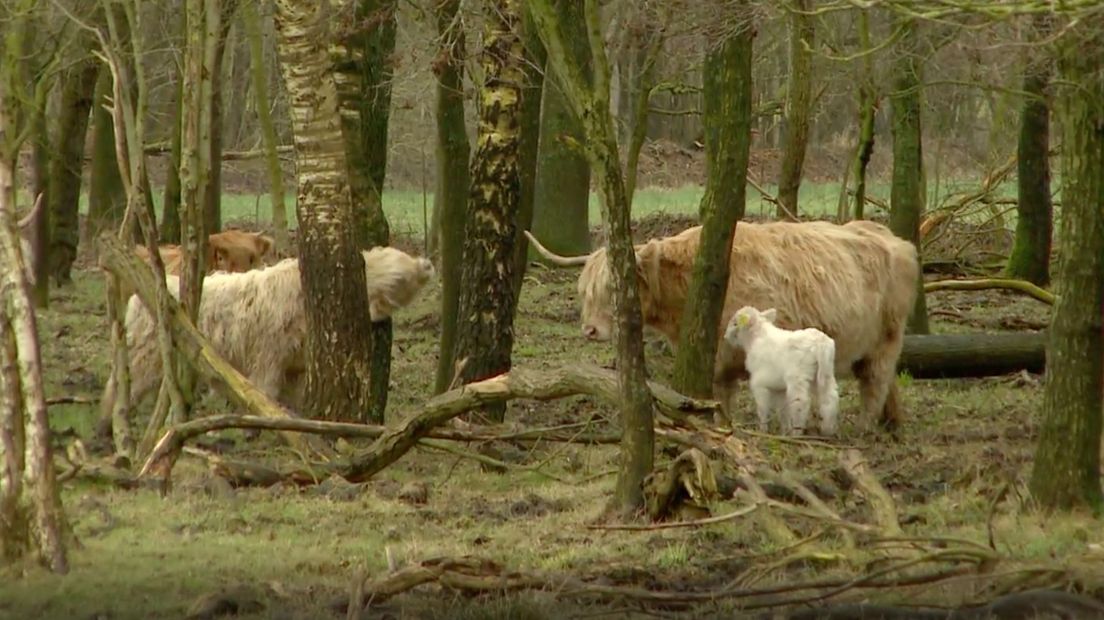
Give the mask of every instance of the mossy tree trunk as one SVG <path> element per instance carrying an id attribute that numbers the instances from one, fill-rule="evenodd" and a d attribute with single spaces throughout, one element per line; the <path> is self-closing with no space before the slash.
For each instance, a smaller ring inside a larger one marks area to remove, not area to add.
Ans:
<path id="1" fill-rule="evenodd" d="M 59 114 L 53 139 L 55 155 L 51 163 L 50 215 L 53 226 L 50 251 L 51 261 L 50 270 L 56 284 L 61 285 L 71 282 L 72 266 L 76 258 L 80 239 L 79 216 L 79 204 L 85 147 L 94 90 L 101 65 L 89 57 L 67 71 L 63 77 Z"/>
<path id="2" fill-rule="evenodd" d="M 578 146 L 585 140 L 582 123 L 566 100 L 565 88 L 554 73 L 543 90 L 540 137 L 531 231 L 549 250 L 564 255 L 581 255 L 590 251 L 589 223 L 589 205 L 591 170 L 587 157 Z M 568 54 L 581 68 L 586 79 L 590 80 L 590 56 L 582 2 L 574 0 L 556 0 L 555 7 L 564 30 Z M 535 252 L 531 258 L 544 261 Z"/>
<path id="3" fill-rule="evenodd" d="M 707 173 L 707 186 L 700 205 L 701 241 L 694 263 L 687 297 L 690 301 L 682 318 L 673 379 L 676 389 L 689 395 L 706 398 L 711 396 L 720 320 L 727 291 L 732 243 L 737 223 L 744 214 L 746 177 L 749 160 L 751 120 L 753 24 L 749 21 L 733 26 L 733 31 L 707 51 L 703 71 L 703 119 Z"/>
<path id="4" fill-rule="evenodd" d="M 872 54 L 865 52 L 862 62 L 862 74 L 859 89 L 859 128 L 858 145 L 854 164 L 855 186 L 853 208 L 853 217 L 857 220 L 864 219 L 867 181 L 867 168 L 873 153 L 875 142 L 874 124 L 877 99 L 874 82 L 874 70 Z M 861 51 L 866 52 L 871 49 L 868 9 L 862 9 L 859 14 L 859 31 Z"/>
<path id="5" fill-rule="evenodd" d="M 180 174 L 182 158 L 183 112 L 185 95 L 183 73 L 174 70 L 176 81 L 175 98 L 173 110 L 169 160 L 165 175 L 165 184 L 163 188 L 162 215 L 159 229 L 161 240 L 164 243 L 181 244 L 181 216 L 180 211 L 182 192 Z"/>
<path id="6" fill-rule="evenodd" d="M 551 0 L 530 0 L 529 5 L 548 54 L 548 64 L 564 91 L 565 97 L 576 117 L 582 119 L 585 139 L 583 145 L 589 161 L 596 172 L 601 194 L 602 215 L 608 234 L 608 252 L 614 308 L 622 431 L 619 473 L 612 507 L 626 516 L 644 508 L 642 482 L 652 469 L 654 458 L 654 435 L 652 400 L 646 384 L 647 376 L 643 344 L 643 322 L 639 298 L 635 256 L 630 229 L 630 210 L 620 164 L 615 129 L 610 111 L 610 71 L 599 20 L 597 0 L 586 0 L 584 9 L 586 33 L 593 70 L 593 79 L 568 46 L 569 33 Z"/>
<path id="7" fill-rule="evenodd" d="M 1023 89 L 1026 95 L 1023 105 L 1017 151 L 1018 216 L 1013 247 L 1004 273 L 1009 277 L 1029 281 L 1040 286 L 1046 286 L 1050 281 L 1049 268 L 1052 239 L 1053 209 L 1050 190 L 1049 144 L 1050 140 L 1049 115 L 1049 84 L 1053 60 L 1045 47 L 1026 47 Z M 1048 16 L 1035 17 L 1035 38 L 1045 38 L 1049 34 Z"/>
<path id="8" fill-rule="evenodd" d="M 255 3 L 246 0 L 242 7 L 242 20 L 250 51 L 250 70 L 251 82 L 265 154 L 266 169 L 269 177 L 272 215 L 272 223 L 274 230 L 275 244 L 278 251 L 286 251 L 289 245 L 284 180 L 278 152 L 278 140 L 270 109 L 271 99 L 268 89 L 268 73 L 264 63 L 264 54 L 261 19 Z"/>
<path id="9" fill-rule="evenodd" d="M 778 191 L 778 218 L 788 218 L 798 215 L 798 198 L 809 135 L 809 127 L 812 110 L 812 48 L 815 36 L 814 16 L 805 14 L 810 8 L 811 0 L 793 0 L 790 12 L 790 66 L 785 113 L 785 131 Z"/>
<path id="10" fill-rule="evenodd" d="M 447 391 L 455 376 L 454 355 L 461 280 L 465 222 L 470 174 L 468 169 L 470 149 L 465 127 L 463 81 L 463 66 L 465 51 L 464 29 L 459 19 L 460 0 L 436 0 L 435 11 L 439 44 L 439 51 L 433 67 L 437 80 L 436 93 L 436 144 L 437 182 L 434 211 L 438 220 L 436 231 L 439 241 L 441 282 L 441 331 L 435 393 Z"/>
<path id="11" fill-rule="evenodd" d="M 371 362 L 371 344 L 368 322 L 363 319 L 368 303 L 363 259 L 358 249 L 355 213 L 347 180 L 349 172 L 340 115 L 340 103 L 328 49 L 334 35 L 329 29 L 328 8 L 307 0 L 276 0 L 275 19 L 281 70 L 288 95 L 293 129 L 298 173 L 298 222 L 301 276 L 308 329 L 305 357 L 307 370 L 305 402 L 311 404 L 313 416 L 334 420 L 355 420 L 372 405 L 367 381 Z"/>
<path id="12" fill-rule="evenodd" d="M 24 258 L 29 261 L 35 281 L 31 291 L 31 298 L 36 308 L 45 309 L 49 304 L 49 272 L 48 268 L 51 230 L 50 215 L 51 190 L 54 184 L 50 183 L 49 170 L 53 152 L 47 121 L 46 101 L 42 100 L 31 106 L 29 115 L 31 150 L 30 188 L 33 199 L 37 201 L 40 196 L 44 207 L 39 209 L 29 225 L 30 231 L 29 239 L 32 251 L 31 256 Z"/>
<path id="13" fill-rule="evenodd" d="M 1033 496 L 1044 508 L 1065 510 L 1084 507 L 1099 511 L 1104 503 L 1101 490 L 1100 461 L 1102 422 L 1101 396 L 1104 391 L 1104 224 L 1104 182 L 1104 65 L 1099 61 L 1104 54 L 1104 20 L 1097 14 L 1066 35 L 1059 59 L 1059 79 L 1068 86 L 1059 90 L 1057 112 L 1062 134 L 1063 213 L 1060 235 L 1062 247 L 1056 273 L 1057 297 L 1048 334 L 1047 366 L 1044 389 L 1043 418 L 1030 485 Z"/>
<path id="14" fill-rule="evenodd" d="M 921 61 L 918 57 L 919 49 L 920 26 L 915 18 L 899 17 L 899 26 L 903 31 L 893 62 L 894 92 L 891 96 L 893 139 L 893 162 L 889 227 L 898 236 L 912 242 L 920 249 L 919 227 L 924 209 L 924 186 L 921 119 Z M 910 333 L 923 334 L 929 333 L 928 320 L 922 278 L 918 278 L 917 286 L 919 291 L 907 328 Z"/>
<path id="15" fill-rule="evenodd" d="M 520 104 L 520 136 L 519 159 L 520 190 L 515 241 L 514 293 L 517 298 L 520 294 L 528 263 L 528 239 L 523 232 L 532 228 L 541 124 L 541 109 L 545 69 L 547 54 L 533 24 L 531 12 L 527 6 L 523 6 L 521 27 L 524 52 L 523 70 L 525 75 Z"/>
<path id="16" fill-rule="evenodd" d="M 94 91 L 92 110 L 92 137 L 90 171 L 89 204 L 87 223 L 87 239 L 94 239 L 101 229 L 116 226 L 121 220 L 126 206 L 126 197 L 116 158 L 113 124 L 111 113 L 104 109 L 104 104 L 109 104 L 112 88 L 112 77 L 110 71 L 104 70 L 100 72 Z"/>
<path id="17" fill-rule="evenodd" d="M 206 145 L 205 167 L 209 170 L 204 191 L 204 209 L 205 227 L 208 234 L 222 230 L 221 195 L 221 179 L 223 140 L 223 87 L 226 81 L 223 77 L 223 63 L 233 17 L 240 0 L 207 0 L 204 5 L 210 27 L 205 41 L 204 72 L 202 86 L 203 97 L 209 101 L 209 120 L 204 120 L 208 135 L 203 141 Z"/>
<path id="18" fill-rule="evenodd" d="M 392 77 L 391 57 L 394 51 L 396 30 L 396 3 L 392 0 L 357 0 L 341 8 L 345 35 L 340 45 L 334 48 L 334 73 L 341 103 L 343 128 L 358 246 L 363 249 L 390 244 L 390 231 L 382 206 L 382 195 L 386 172 Z M 392 336 L 392 322 L 389 318 L 369 324 L 372 355 L 370 382 L 372 408 L 364 411 L 362 421 L 379 424 L 384 421 L 389 389 Z"/>
<path id="19" fill-rule="evenodd" d="M 471 186 L 468 199 L 454 358 L 458 363 L 458 379 L 463 385 L 509 371 L 514 334 L 513 325 L 517 299 L 514 282 L 516 223 L 521 188 L 519 167 L 521 87 L 524 81 L 522 44 L 519 31 L 519 0 L 486 0 L 484 13 L 483 46 L 480 61 L 484 77 L 480 92 L 481 101 L 476 146 L 471 165 Z M 483 409 L 482 413 L 494 422 L 502 422 L 506 404 L 500 403 Z"/>

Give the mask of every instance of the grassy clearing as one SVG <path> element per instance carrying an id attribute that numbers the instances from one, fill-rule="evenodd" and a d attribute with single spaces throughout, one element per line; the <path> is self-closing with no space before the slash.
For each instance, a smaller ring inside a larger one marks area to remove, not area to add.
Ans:
<path id="1" fill-rule="evenodd" d="M 633 533 L 587 529 L 613 491 L 616 447 L 555 446 L 500 446 L 503 459 L 529 469 L 484 474 L 474 462 L 428 449 L 418 449 L 365 485 L 352 486 L 333 479 L 313 488 L 230 489 L 209 474 L 206 463 L 186 455 L 178 466 L 173 494 L 163 500 L 152 490 L 123 491 L 86 481 L 68 483 L 63 498 L 82 548 L 72 550 L 73 573 L 57 578 L 36 568 L 0 573 L 0 617 L 180 618 L 197 597 L 238 583 L 258 590 L 267 607 L 243 617 L 333 617 L 327 606 L 344 592 L 358 567 L 376 575 L 386 571 L 388 551 L 400 564 L 440 556 L 476 555 L 521 569 L 604 578 L 613 583 L 668 589 L 717 588 L 748 568 L 748 556 L 773 547 L 751 518 L 703 528 Z M 1012 377 L 953 381 L 901 381 L 908 420 L 897 441 L 856 431 L 858 398 L 853 381 L 842 381 L 842 442 L 858 446 L 898 503 L 908 535 L 951 535 L 985 543 L 992 500 L 1008 482 L 1022 482 L 1029 471 L 1042 394 L 1039 382 Z M 40 323 L 49 395 L 98 395 L 109 368 L 101 279 L 95 271 L 79 271 L 71 288 L 55 290 Z M 535 368 L 583 362 L 606 364 L 615 356 L 611 346 L 579 339 L 574 273 L 532 268 L 523 292 L 516 327 L 515 364 Z M 1099 571 L 1104 530 L 1081 517 L 1044 518 L 1027 511 L 1013 495 L 992 513 L 997 550 L 1022 560 L 1052 565 L 1083 564 L 1088 575 Z M 558 601 L 543 592 L 466 600 L 427 587 L 389 601 L 378 609 L 395 617 L 546 618 L 595 614 L 642 618 L 630 608 Z M 437 352 L 439 284 L 434 283 L 414 305 L 396 317 L 391 421 L 413 410 L 430 395 Z M 1004 293 L 944 292 L 929 297 L 936 332 L 1000 330 L 1047 318 L 1043 305 Z M 512 421 L 543 426 L 595 418 L 598 426 L 616 425 L 616 411 L 590 398 L 578 397 L 549 403 L 520 402 L 511 407 Z M 827 481 L 836 465 L 834 451 L 764 440 L 760 444 L 774 465 Z M 268 437 L 252 443 L 239 442 L 227 456 L 291 468 L 297 460 Z M 697 190 L 642 191 L 637 214 L 696 208 Z M 71 404 L 50 409 L 53 427 L 88 435 L 96 407 Z M 663 344 L 650 336 L 647 349 L 652 373 L 660 382 L 668 379 L 672 358 Z M 748 585 L 822 576 L 834 568 L 798 565 L 780 574 L 764 575 Z M 420 195 L 391 194 L 386 204 L 391 216 L 420 209 Z M 836 506 L 847 519 L 866 521 L 866 507 L 844 494 Z M 738 611 L 724 601 L 699 607 L 694 613 L 712 615 Z M 943 594 L 958 599 L 976 594 L 966 584 Z M 754 419 L 752 400 L 745 392 L 741 406 L 749 423 Z M 219 398 L 202 403 L 208 412 L 227 408 Z M 736 508 L 730 500 L 713 507 L 716 515 Z M 140 409 L 141 422 L 153 406 L 149 399 Z M 252 206 L 252 201 L 238 197 L 225 203 Z"/>
<path id="2" fill-rule="evenodd" d="M 389 189 L 384 192 L 383 207 L 394 233 L 410 237 L 424 237 L 425 224 L 431 217 L 434 198 L 432 191 L 423 193 L 417 190 Z M 634 199 L 633 216 L 638 218 L 656 214 L 684 215 L 696 213 L 704 190 L 702 186 L 690 184 L 675 188 L 650 187 L 638 188 Z M 265 226 L 271 221 L 271 203 L 269 194 L 224 193 L 222 203 L 223 220 Z M 827 216 L 836 214 L 840 188 L 839 182 L 807 183 L 801 186 L 799 196 L 802 214 L 814 216 Z M 977 190 L 977 183 L 972 180 L 943 180 L 930 182 L 928 190 L 929 204 L 932 209 L 944 203 L 948 196 Z M 766 216 L 774 213 L 775 207 L 756 190 L 748 186 L 746 212 L 750 215 Z M 870 181 L 867 194 L 888 202 L 890 186 L 886 181 Z M 593 227 L 601 222 L 599 194 L 591 191 L 589 202 L 589 219 Z M 994 191 L 994 199 L 1015 199 L 1015 184 L 1007 180 Z M 289 196 L 289 226 L 296 228 L 294 191 Z M 161 191 L 154 191 L 155 211 L 160 218 L 162 197 Z M 81 195 L 80 213 L 87 214 L 87 193 Z M 19 205 L 30 205 L 30 196 L 21 191 Z M 777 186 L 765 183 L 764 188 L 772 196 L 777 194 Z M 1013 209 L 1006 217 L 1012 226 L 1016 220 Z M 878 213 L 877 207 L 868 206 L 868 214 Z M 1056 179 L 1052 186 L 1059 185 Z"/>

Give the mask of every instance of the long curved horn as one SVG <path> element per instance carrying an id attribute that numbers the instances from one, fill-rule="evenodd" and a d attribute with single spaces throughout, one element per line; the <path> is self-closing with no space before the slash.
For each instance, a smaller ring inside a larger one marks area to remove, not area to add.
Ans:
<path id="1" fill-rule="evenodd" d="M 572 257 L 567 257 L 556 254 L 545 248 L 528 230 L 524 230 L 524 234 L 540 254 L 556 266 L 567 267 L 582 265 L 587 261 L 589 255 L 584 255 Z"/>
<path id="2" fill-rule="evenodd" d="M 44 194 L 40 191 L 32 208 L 17 224 L 20 230 L 24 229 L 29 225 L 41 208 L 43 200 Z"/>

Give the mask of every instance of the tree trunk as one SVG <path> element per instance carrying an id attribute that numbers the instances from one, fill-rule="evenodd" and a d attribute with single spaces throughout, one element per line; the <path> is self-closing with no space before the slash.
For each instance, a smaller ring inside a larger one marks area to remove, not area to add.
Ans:
<path id="1" fill-rule="evenodd" d="M 585 139 L 581 122 L 572 112 L 570 105 L 565 99 L 564 87 L 556 74 L 552 74 L 547 87 L 543 89 L 542 114 L 531 231 L 548 250 L 564 255 L 581 255 L 590 251 L 589 206 L 591 171 L 586 155 L 580 152 L 578 147 Z M 567 52 L 574 62 L 578 63 L 589 81 L 590 67 L 587 35 L 583 12 L 583 3 L 571 0 L 556 0 L 556 7 L 568 47 Z M 532 259 L 544 261 L 543 257 L 533 252 Z"/>
<path id="2" fill-rule="evenodd" d="M 44 205 L 49 205 L 51 201 L 51 184 L 49 178 L 49 169 L 53 158 L 45 110 L 33 105 L 29 115 L 32 155 L 30 181 L 32 200 L 38 200 L 40 195 Z M 36 308 L 45 309 L 49 304 L 49 274 L 48 269 L 50 241 L 50 208 L 40 208 L 30 223 L 30 236 L 31 256 L 23 258 L 29 263 L 35 278 L 31 293 L 31 298 Z"/>
<path id="3" fill-rule="evenodd" d="M 183 74 L 176 70 L 176 90 L 173 111 L 171 144 L 163 194 L 161 219 L 159 230 L 162 243 L 181 244 L 181 212 L 182 190 L 180 174 L 182 166 L 182 154 L 183 119 L 185 95 Z"/>
<path id="4" fill-rule="evenodd" d="M 863 58 L 863 66 L 859 96 L 859 129 L 858 146 L 854 166 L 855 184 L 853 214 L 854 219 L 859 220 L 864 219 L 867 179 L 867 168 L 873 153 L 875 142 L 874 125 L 877 100 L 874 84 L 874 72 L 872 54 L 866 53 Z M 868 10 L 864 8 L 859 14 L 859 27 L 861 51 L 866 52 L 871 49 Z"/>
<path id="5" fill-rule="evenodd" d="M 371 364 L 370 334 L 364 311 L 368 306 L 364 264 L 357 246 L 356 220 L 352 206 L 337 90 L 327 49 L 331 38 L 326 7 L 305 0 L 277 2 L 275 17 L 280 64 L 289 99 L 298 171 L 298 223 L 301 272 L 308 330 L 305 356 L 307 371 L 305 402 L 313 405 L 313 416 L 334 420 L 356 419 L 372 405 L 367 380 Z"/>
<path id="6" fill-rule="evenodd" d="M 1101 395 L 1104 391 L 1104 232 L 1104 123 L 1104 71 L 1099 60 L 1104 44 L 1104 20 L 1097 14 L 1066 35 L 1059 63 L 1060 80 L 1079 87 L 1061 89 L 1057 110 L 1062 132 L 1063 215 L 1061 225 L 1062 250 L 1057 268 L 1057 297 L 1049 330 L 1048 357 L 1041 430 L 1029 489 L 1044 508 L 1066 510 L 1081 507 L 1099 510 L 1104 502 L 1101 491 L 1100 460 L 1102 421 Z"/>
<path id="7" fill-rule="evenodd" d="M 104 105 L 110 103 L 109 99 L 112 89 L 112 76 L 110 71 L 104 70 L 100 74 L 94 90 L 92 113 L 92 152 L 90 170 L 89 203 L 86 234 L 88 239 L 94 239 L 100 230 L 117 225 L 121 220 L 125 210 L 126 198 L 116 159 L 115 140 L 111 113 L 104 109 Z"/>
<path id="8" fill-rule="evenodd" d="M 1018 178 L 1017 224 L 1014 243 L 1005 271 L 1006 276 L 1029 281 L 1043 287 L 1049 283 L 1049 266 L 1052 237 L 1052 207 L 1050 189 L 1049 146 L 1050 139 L 1048 90 L 1052 59 L 1046 49 L 1032 46 L 1025 49 L 1026 59 L 1023 81 L 1023 90 L 1027 95 L 1023 104 L 1017 152 Z M 1045 38 L 1049 32 L 1046 16 L 1035 17 L 1036 38 Z"/>
<path id="9" fill-rule="evenodd" d="M 94 90 L 100 68 L 99 63 L 90 58 L 67 72 L 62 85 L 61 103 L 54 141 L 56 155 L 52 160 L 50 177 L 52 185 L 50 195 L 50 208 L 53 227 L 50 254 L 52 260 L 50 269 L 57 285 L 70 284 L 72 265 L 76 259 L 80 236 L 79 209 L 85 146 Z"/>
<path id="10" fill-rule="evenodd" d="M 389 245 L 390 236 L 389 226 L 382 208 L 382 195 L 386 172 L 392 77 L 391 58 L 394 51 L 396 25 L 395 16 L 396 6 L 394 0 L 358 0 L 340 9 L 347 12 L 344 23 L 349 33 L 334 50 L 334 69 L 342 110 L 342 121 L 358 247 L 364 249 Z M 372 357 L 370 381 L 372 408 L 361 413 L 363 422 L 383 423 L 389 391 L 392 333 L 392 320 L 388 318 L 370 323 Z"/>
<path id="11" fill-rule="evenodd" d="M 1035 374 L 1043 373 L 1046 363 L 1046 335 L 1042 333 L 981 333 L 967 334 L 909 335 L 905 337 L 903 350 L 897 365 L 898 372 L 908 372 L 914 379 L 930 379 L 998 376 L 1025 370 Z"/>
<path id="12" fill-rule="evenodd" d="M 797 12 L 810 10 L 810 0 L 793 0 L 793 9 L 790 13 L 790 67 L 785 117 L 785 132 L 778 191 L 778 218 L 790 218 L 798 215 L 798 197 L 808 140 L 810 118 L 812 111 L 812 50 L 815 34 L 814 16 Z"/>
<path id="13" fill-rule="evenodd" d="M 645 24 L 645 40 L 637 49 L 642 49 L 642 53 L 633 52 L 640 60 L 641 67 L 637 74 L 636 83 L 629 90 L 632 97 L 628 146 L 626 155 L 625 178 L 627 199 L 631 207 L 637 186 L 639 158 L 648 130 L 651 95 L 656 83 L 656 75 L 659 55 L 662 50 L 665 37 L 663 31 L 669 21 L 670 11 L 662 10 L 663 23 Z"/>
<path id="14" fill-rule="evenodd" d="M 525 81 L 522 88 L 520 108 L 520 132 L 519 161 L 520 189 L 515 240 L 514 289 L 515 298 L 519 298 L 528 263 L 529 243 L 523 232 L 532 229 L 541 123 L 541 106 L 547 53 L 536 31 L 528 6 L 523 6 L 521 28 L 525 55 L 522 68 L 525 74 Z"/>
<path id="15" fill-rule="evenodd" d="M 181 187 L 180 234 L 183 255 L 179 285 L 180 301 L 190 321 L 197 322 L 206 268 L 208 235 L 218 231 L 211 228 L 211 213 L 209 209 L 211 174 L 214 167 L 210 158 L 213 147 L 210 141 L 217 131 L 212 128 L 216 94 L 210 82 L 217 81 L 210 73 L 217 65 L 211 64 L 220 44 L 215 39 L 221 31 L 221 3 L 217 0 L 187 0 L 185 7 L 185 29 L 186 37 L 181 88 L 184 95 L 180 103 L 181 156 L 179 162 L 179 178 Z M 190 413 L 190 403 L 194 400 L 195 374 L 181 357 L 176 365 L 181 391 L 186 398 L 175 422 L 181 424 Z"/>
<path id="16" fill-rule="evenodd" d="M 598 171 L 603 220 L 608 234 L 608 256 L 616 325 L 617 355 L 622 431 L 620 466 L 613 506 L 623 515 L 634 513 L 644 507 L 642 482 L 652 469 L 654 456 L 654 435 L 652 400 L 646 384 L 646 367 L 643 344 L 643 322 L 638 292 L 637 267 L 631 234 L 630 211 L 620 166 L 615 130 L 610 112 L 609 95 L 610 70 L 604 48 L 596 0 L 586 0 L 584 11 L 587 37 L 594 69 L 592 80 L 574 54 L 568 51 L 564 24 L 549 0 L 531 0 L 529 4 L 548 53 L 548 61 L 558 77 L 566 99 L 577 118 L 582 118 L 585 140 L 583 144 L 592 168 Z"/>
<path id="17" fill-rule="evenodd" d="M 272 220 L 277 251 L 286 251 L 289 246 L 284 180 L 278 152 L 278 140 L 270 109 L 271 99 L 268 89 L 268 73 L 264 63 L 264 51 L 260 16 L 254 2 L 245 2 L 242 7 L 242 19 L 249 46 L 251 63 L 250 69 L 251 81 L 265 153 L 266 166 L 270 185 Z"/>
<path id="18" fill-rule="evenodd" d="M 889 228 L 898 236 L 914 243 L 920 252 L 919 226 L 924 209 L 924 184 L 922 143 L 920 89 L 922 89 L 919 53 L 919 25 L 914 18 L 901 17 L 900 27 L 904 29 L 894 62 L 894 93 L 891 97 L 893 134 L 893 163 Z M 913 311 L 908 320 L 908 333 L 927 334 L 929 329 L 922 278 L 918 278 L 917 286 L 919 291 Z"/>
<path id="19" fill-rule="evenodd" d="M 481 62 L 484 76 L 476 147 L 471 166 L 471 189 L 468 202 L 454 359 L 458 361 L 460 381 L 463 385 L 509 371 L 514 334 L 513 325 L 516 303 L 513 273 L 515 265 L 514 248 L 520 185 L 519 167 L 521 86 L 524 80 L 522 60 L 523 49 L 518 30 L 519 15 L 517 0 L 487 0 Z M 483 413 L 493 422 L 502 422 L 505 414 L 504 403 L 484 408 Z"/>
<path id="20" fill-rule="evenodd" d="M 205 43 L 204 72 L 202 86 L 204 97 L 210 99 L 208 118 L 204 122 L 208 134 L 203 140 L 208 150 L 204 166 L 208 170 L 204 196 L 204 211 L 205 227 L 208 234 L 221 231 L 221 181 L 223 130 L 222 112 L 223 106 L 223 62 L 233 16 L 239 0 L 208 0 L 204 3 L 210 26 Z"/>
<path id="21" fill-rule="evenodd" d="M 15 188 L 13 165 L 19 149 L 12 112 L 17 109 L 15 72 L 11 71 L 12 63 L 22 56 L 11 53 L 20 49 L 16 36 L 11 36 L 0 64 L 0 97 L 0 256 L 0 415 L 0 445 L 3 464 L 0 468 L 0 559 L 15 559 L 31 547 L 35 550 L 41 563 L 57 574 L 68 573 L 68 560 L 61 535 L 66 526 L 53 463 L 51 438 L 44 393 L 36 317 L 31 303 L 19 238 L 14 221 Z M 26 12 L 29 7 L 21 6 L 16 10 Z"/>
<path id="22" fill-rule="evenodd" d="M 470 175 L 468 167 L 470 151 L 464 120 L 463 67 L 465 51 L 464 29 L 458 25 L 460 0 L 438 0 L 435 8 L 440 45 L 438 56 L 433 66 L 437 78 L 436 118 L 437 182 L 434 211 L 439 219 L 436 229 L 439 240 L 441 281 L 441 332 L 435 390 L 438 394 L 447 391 L 457 372 L 453 363 L 457 328 L 467 197 Z"/>
<path id="23" fill-rule="evenodd" d="M 700 206 L 701 244 L 695 259 L 687 297 L 691 302 L 686 307 L 680 326 L 680 345 L 677 351 L 673 378 L 674 386 L 683 393 L 702 398 L 711 396 L 720 321 L 727 290 L 732 243 L 737 223 L 743 216 L 745 207 L 745 187 L 750 147 L 753 30 L 749 24 L 741 24 L 739 30 L 708 51 L 703 69 L 703 120 L 708 177 L 706 190 Z"/>

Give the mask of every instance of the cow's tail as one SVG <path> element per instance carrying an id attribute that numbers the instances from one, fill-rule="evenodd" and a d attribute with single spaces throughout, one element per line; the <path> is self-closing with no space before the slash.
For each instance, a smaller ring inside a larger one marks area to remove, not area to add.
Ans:
<path id="1" fill-rule="evenodd" d="M 838 427 L 839 396 L 837 383 L 835 377 L 835 341 L 828 337 L 817 350 L 816 357 L 816 387 L 821 433 L 825 435 L 834 435 Z"/>

